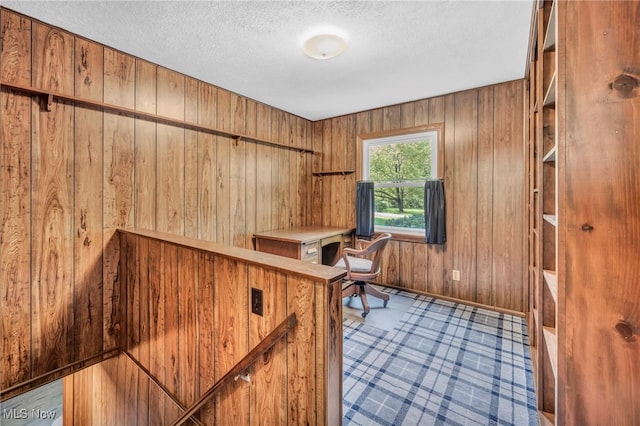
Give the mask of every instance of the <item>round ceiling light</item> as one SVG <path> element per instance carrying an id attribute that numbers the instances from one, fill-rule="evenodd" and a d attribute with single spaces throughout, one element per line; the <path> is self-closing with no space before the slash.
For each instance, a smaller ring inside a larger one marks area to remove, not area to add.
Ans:
<path id="1" fill-rule="evenodd" d="M 347 46 L 345 39 L 335 34 L 319 34 L 308 39 L 304 42 L 303 49 L 306 54 L 311 57 L 317 59 L 329 59 L 337 56 L 345 50 Z"/>

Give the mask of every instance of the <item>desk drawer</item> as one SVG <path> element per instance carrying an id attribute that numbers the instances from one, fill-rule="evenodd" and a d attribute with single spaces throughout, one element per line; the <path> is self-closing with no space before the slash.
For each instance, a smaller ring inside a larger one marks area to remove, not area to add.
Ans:
<path id="1" fill-rule="evenodd" d="M 302 260 L 305 261 L 314 263 L 318 263 L 320 251 L 319 242 L 313 242 L 311 243 L 306 243 L 302 245 L 302 254 L 301 252 Z"/>

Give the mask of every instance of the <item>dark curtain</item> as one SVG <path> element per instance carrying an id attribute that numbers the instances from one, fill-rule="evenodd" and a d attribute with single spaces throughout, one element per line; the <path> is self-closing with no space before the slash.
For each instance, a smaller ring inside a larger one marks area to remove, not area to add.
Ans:
<path id="1" fill-rule="evenodd" d="M 432 244 L 446 244 L 445 204 L 445 199 L 443 182 L 440 180 L 434 180 L 425 182 L 424 192 L 425 236 L 425 242 Z"/>
<path id="2" fill-rule="evenodd" d="M 364 237 L 372 237 L 374 233 L 374 183 L 371 181 L 358 181 L 356 184 L 356 235 Z"/>

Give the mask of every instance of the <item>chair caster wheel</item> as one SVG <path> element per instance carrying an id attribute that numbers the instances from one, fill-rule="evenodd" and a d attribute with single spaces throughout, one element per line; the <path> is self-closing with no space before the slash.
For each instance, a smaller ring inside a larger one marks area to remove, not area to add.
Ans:
<path id="1" fill-rule="evenodd" d="M 383 307 L 385 307 L 386 309 L 388 302 L 386 299 L 383 303 Z"/>
<path id="2" fill-rule="evenodd" d="M 366 318 L 366 317 L 368 313 L 366 312 L 364 312 L 361 314 L 362 318 Z"/>

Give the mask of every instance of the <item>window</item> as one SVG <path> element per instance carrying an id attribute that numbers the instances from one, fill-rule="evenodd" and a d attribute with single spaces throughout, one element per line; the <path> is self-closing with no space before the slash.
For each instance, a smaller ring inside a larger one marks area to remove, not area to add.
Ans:
<path id="1" fill-rule="evenodd" d="M 426 180 L 438 179 L 442 174 L 442 155 L 439 142 L 442 126 L 424 126 L 419 128 L 405 129 L 399 132 L 388 132 L 383 134 L 363 135 L 359 138 L 361 155 L 361 179 L 374 181 L 375 217 L 375 232 L 385 231 L 400 234 L 424 235 L 425 222 L 424 209 L 424 186 Z"/>

